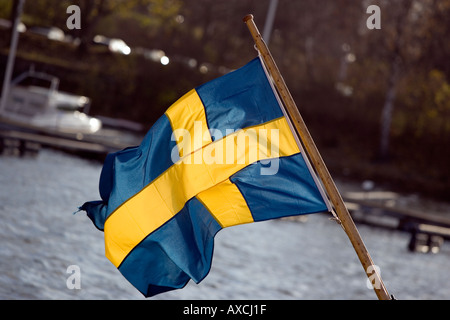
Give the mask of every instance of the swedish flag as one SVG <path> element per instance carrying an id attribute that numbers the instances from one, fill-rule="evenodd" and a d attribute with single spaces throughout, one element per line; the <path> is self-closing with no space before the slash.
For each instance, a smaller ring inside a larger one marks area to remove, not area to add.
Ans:
<path id="1" fill-rule="evenodd" d="M 150 296 L 166 291 L 184 287 L 191 278 L 198 284 L 208 273 L 211 266 L 215 234 L 224 227 L 288 216 L 328 211 L 327 205 L 294 137 L 259 58 L 256 58 L 243 67 L 191 90 L 171 106 L 147 133 L 140 146 L 129 148 L 107 156 L 100 177 L 100 201 L 87 202 L 82 206 L 97 228 L 104 231 L 106 256 L 143 295 Z"/>

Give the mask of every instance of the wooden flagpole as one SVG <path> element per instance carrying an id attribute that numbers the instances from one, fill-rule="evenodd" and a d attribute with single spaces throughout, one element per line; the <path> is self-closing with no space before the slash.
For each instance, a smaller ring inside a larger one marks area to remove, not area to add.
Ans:
<path id="1" fill-rule="evenodd" d="M 378 271 L 373 262 L 353 221 L 333 180 L 312 138 L 306 126 L 275 62 L 256 25 L 253 20 L 253 15 L 249 14 L 244 17 L 244 21 L 248 27 L 258 49 L 279 93 L 287 112 L 293 123 L 296 132 L 303 144 L 318 175 L 321 180 L 340 221 L 343 228 L 352 244 L 379 300 L 390 300 L 391 298 L 384 284 Z"/>

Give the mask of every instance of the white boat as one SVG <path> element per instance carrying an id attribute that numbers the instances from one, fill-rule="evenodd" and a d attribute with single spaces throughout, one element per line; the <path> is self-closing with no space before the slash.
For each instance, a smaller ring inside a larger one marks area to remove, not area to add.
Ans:
<path id="1" fill-rule="evenodd" d="M 94 133 L 100 130 L 102 126 L 102 122 L 99 119 L 86 115 L 90 105 L 90 100 L 88 97 L 76 95 L 64 92 L 58 90 L 59 83 L 59 79 L 45 73 L 35 71 L 32 67 L 30 70 L 20 75 L 12 81 L 5 107 L 0 116 L 0 120 L 7 121 L 17 125 L 22 125 L 52 131 L 68 133 Z M 48 83 L 47 87 L 41 84 Z"/>

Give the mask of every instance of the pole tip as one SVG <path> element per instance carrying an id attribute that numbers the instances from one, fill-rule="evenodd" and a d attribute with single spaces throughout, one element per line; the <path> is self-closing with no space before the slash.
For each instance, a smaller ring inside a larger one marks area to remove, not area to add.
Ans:
<path id="1" fill-rule="evenodd" d="M 243 20 L 245 23 L 249 20 L 253 20 L 253 15 L 251 14 L 247 14 L 243 19 Z"/>

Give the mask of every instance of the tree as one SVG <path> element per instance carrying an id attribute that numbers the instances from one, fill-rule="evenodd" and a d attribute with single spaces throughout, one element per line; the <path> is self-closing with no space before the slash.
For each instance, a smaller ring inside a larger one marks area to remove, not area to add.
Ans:
<path id="1" fill-rule="evenodd" d="M 393 17 L 393 24 L 389 27 L 393 28 L 391 32 L 392 36 L 389 50 L 388 58 L 390 61 L 390 66 L 386 93 L 380 121 L 381 126 L 380 131 L 380 139 L 379 154 L 380 160 L 387 160 L 389 156 L 389 150 L 390 134 L 394 104 L 397 86 L 400 76 L 402 65 L 407 59 L 405 50 L 403 45 L 407 36 L 405 33 L 406 27 L 411 27 L 408 21 L 408 17 L 412 4 L 412 0 L 404 0 L 399 2 L 397 10 L 393 10 L 398 13 Z"/>
<path id="2" fill-rule="evenodd" d="M 449 46 L 445 40 L 447 32 L 450 31 L 450 24 L 447 17 L 450 10 L 450 1 L 442 1 L 428 0 L 424 1 L 408 0 L 401 0 L 394 2 L 383 2 L 383 20 L 382 33 L 378 34 L 384 39 L 379 38 L 377 43 L 383 43 L 382 47 L 375 51 L 382 58 L 389 62 L 386 92 L 380 120 L 379 160 L 389 160 L 390 152 L 390 139 L 394 107 L 397 96 L 399 83 L 402 80 L 412 85 L 411 80 L 407 77 L 413 77 L 433 69 L 449 71 L 448 60 Z M 417 112 L 415 118 L 417 119 L 421 117 Z"/>
<path id="3" fill-rule="evenodd" d="M 99 23 L 110 16 L 114 15 L 118 16 L 127 12 L 131 12 L 138 9 L 148 14 L 153 4 L 161 2 L 160 0 L 62 0 L 58 1 L 50 0 L 34 0 L 32 1 L 27 1 L 24 10 L 30 23 L 37 25 L 55 26 L 64 29 L 66 25 L 67 16 L 66 11 L 67 7 L 71 5 L 76 5 L 80 8 L 81 14 L 81 28 L 70 31 L 72 35 L 77 37 L 81 40 L 80 49 L 82 53 L 86 51 L 94 35 L 95 30 Z"/>

